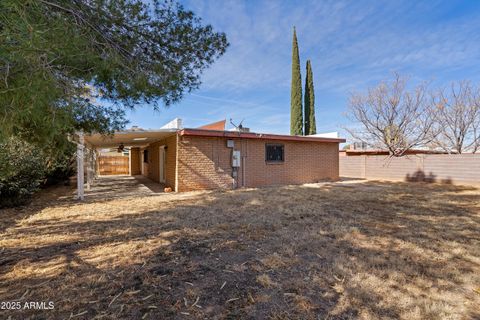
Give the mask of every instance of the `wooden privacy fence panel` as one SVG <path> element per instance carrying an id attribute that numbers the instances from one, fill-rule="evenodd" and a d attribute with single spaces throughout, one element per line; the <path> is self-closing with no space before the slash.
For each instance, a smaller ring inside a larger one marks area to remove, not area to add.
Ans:
<path id="1" fill-rule="evenodd" d="M 99 174 L 102 175 L 122 175 L 129 174 L 129 156 L 101 156 L 98 158 Z"/>
<path id="2" fill-rule="evenodd" d="M 360 178 L 378 180 L 407 181 L 417 181 L 438 182 L 475 185 L 480 185 L 480 154 L 461 154 L 457 155 L 439 154 L 434 155 L 422 154 L 417 155 L 410 155 L 398 158 L 390 158 L 384 155 L 339 156 L 340 177 Z"/>

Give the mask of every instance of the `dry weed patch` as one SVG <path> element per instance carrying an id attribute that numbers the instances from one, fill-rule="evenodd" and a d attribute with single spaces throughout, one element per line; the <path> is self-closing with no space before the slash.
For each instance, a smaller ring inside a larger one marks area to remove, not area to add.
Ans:
<path id="1" fill-rule="evenodd" d="M 286 264 L 284 261 L 284 260 L 278 253 L 274 253 L 274 254 L 268 256 L 262 259 L 261 260 L 262 263 L 266 268 L 271 269 L 277 269 L 286 266 Z"/>
<path id="2" fill-rule="evenodd" d="M 257 276 L 257 278 L 256 279 L 258 283 L 264 287 L 268 288 L 272 288 L 277 286 L 277 284 L 272 280 L 268 274 L 264 274 Z"/>

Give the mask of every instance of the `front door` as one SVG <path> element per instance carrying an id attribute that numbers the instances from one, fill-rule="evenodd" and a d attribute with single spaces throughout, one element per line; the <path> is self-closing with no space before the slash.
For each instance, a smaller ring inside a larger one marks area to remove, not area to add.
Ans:
<path id="1" fill-rule="evenodd" d="M 161 146 L 159 149 L 159 182 L 161 183 L 165 183 L 165 146 Z"/>

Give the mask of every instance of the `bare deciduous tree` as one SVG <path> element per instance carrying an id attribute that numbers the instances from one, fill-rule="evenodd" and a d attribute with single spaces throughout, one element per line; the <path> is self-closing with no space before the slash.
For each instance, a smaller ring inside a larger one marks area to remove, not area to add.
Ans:
<path id="1" fill-rule="evenodd" d="M 432 95 L 434 106 L 432 110 L 432 114 L 438 128 L 438 134 L 433 141 L 433 146 L 438 147 L 450 153 L 477 152 L 480 147 L 480 96 L 478 88 L 472 87 L 471 83 L 466 81 L 452 84 L 449 90 L 440 90 Z"/>
<path id="2" fill-rule="evenodd" d="M 367 94 L 352 94 L 349 103 L 349 118 L 359 124 L 359 129 L 347 129 L 354 139 L 361 141 L 372 147 L 388 150 L 391 156 L 402 156 L 410 149 L 428 145 L 436 135 L 431 132 L 435 129 L 433 117 L 429 116 L 431 99 L 428 100 L 427 85 L 423 83 L 409 90 L 407 79 L 395 73 L 393 81 L 382 82 L 376 87 L 369 89 Z"/>

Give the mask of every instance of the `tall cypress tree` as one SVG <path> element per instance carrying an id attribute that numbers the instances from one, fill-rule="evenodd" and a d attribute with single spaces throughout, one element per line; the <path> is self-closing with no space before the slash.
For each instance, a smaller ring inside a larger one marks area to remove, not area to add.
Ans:
<path id="1" fill-rule="evenodd" d="M 315 100 L 313 78 L 313 74 L 311 66 L 310 60 L 307 60 L 306 67 L 306 76 L 305 87 L 304 106 L 305 128 L 305 135 L 309 135 L 316 134 L 315 109 Z"/>
<path id="2" fill-rule="evenodd" d="M 293 35 L 292 54 L 292 69 L 291 92 L 291 114 L 290 135 L 303 135 L 303 126 L 302 103 L 302 85 L 301 80 L 300 65 L 299 52 L 296 33 L 295 26 L 294 29 Z"/>

